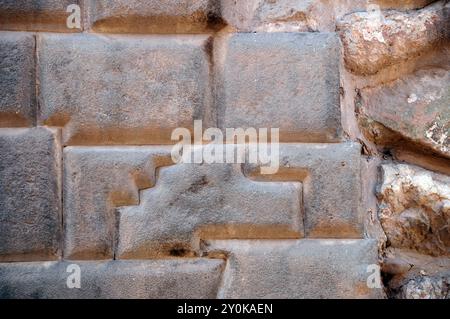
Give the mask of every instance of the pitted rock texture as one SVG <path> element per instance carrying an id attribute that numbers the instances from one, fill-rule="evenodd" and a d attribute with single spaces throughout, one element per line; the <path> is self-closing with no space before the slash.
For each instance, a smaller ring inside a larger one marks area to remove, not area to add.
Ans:
<path id="1" fill-rule="evenodd" d="M 384 164 L 382 168 L 382 182 L 379 192 L 379 197 L 381 201 L 379 215 L 382 226 L 388 238 L 388 242 L 392 247 L 413 249 L 429 255 L 450 255 L 450 177 L 434 173 L 411 165 L 401 164 Z"/>
<path id="2" fill-rule="evenodd" d="M 347 15 L 338 23 L 337 28 L 341 35 L 344 51 L 345 66 L 352 72 L 359 75 L 371 75 L 386 67 L 405 60 L 450 39 L 450 4 L 445 4 L 444 0 L 420 10 L 404 12 L 390 11 L 380 11 L 358 12 Z"/>
<path id="3" fill-rule="evenodd" d="M 58 131 L 42 127 L 37 128 L 0 128 L 0 261 L 54 260 L 60 258 L 62 233 L 61 226 L 62 221 L 61 200 L 61 154 L 60 135 Z"/>
<path id="4" fill-rule="evenodd" d="M 11 127 L 30 126 L 35 123 L 35 109 L 36 105 L 35 100 L 35 60 L 34 56 L 35 40 L 33 34 L 6 32 L 0 32 L 0 127 Z"/>
<path id="5" fill-rule="evenodd" d="M 381 146 L 395 146 L 397 140 L 401 138 L 417 143 L 431 151 L 450 158 L 450 69 L 431 68 L 420 70 L 412 74 L 378 87 L 361 89 L 362 100 L 357 111 L 362 130 L 367 136 Z"/>

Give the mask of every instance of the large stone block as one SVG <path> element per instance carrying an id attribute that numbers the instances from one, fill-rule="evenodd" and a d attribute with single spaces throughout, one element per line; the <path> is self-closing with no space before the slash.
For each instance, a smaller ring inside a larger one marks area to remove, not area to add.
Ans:
<path id="1" fill-rule="evenodd" d="M 40 127 L 31 129 L 0 129 L 0 261 L 45 260 L 57 259 L 60 254 L 61 226 L 61 151 L 58 132 L 45 128 Z"/>
<path id="2" fill-rule="evenodd" d="M 352 72 L 359 75 L 370 75 L 375 74 L 382 69 L 421 54 L 422 52 L 450 39 L 450 5 L 444 1 L 439 1 L 420 10 L 413 10 L 405 12 L 391 11 L 366 11 L 353 13 L 346 16 L 338 22 L 337 28 L 340 32 L 344 50 L 344 58 L 346 67 Z"/>
<path id="3" fill-rule="evenodd" d="M 0 299 L 12 298 L 53 299 L 74 298 L 175 298 L 216 298 L 217 292 L 223 267 L 223 261 L 219 259 L 181 259 L 179 260 L 136 261 L 118 261 L 96 262 L 77 261 L 76 265 L 80 266 L 80 288 L 69 288 L 66 282 L 72 283 L 72 276 L 76 274 L 76 268 L 67 268 L 72 262 L 14 263 L 0 264 Z"/>
<path id="4" fill-rule="evenodd" d="M 383 298 L 384 294 L 381 288 L 370 288 L 377 280 L 376 276 L 381 274 L 375 273 L 378 263 L 377 245 L 375 240 L 307 240 L 283 240 L 279 241 L 265 240 L 244 241 L 240 240 L 218 241 L 206 241 L 205 246 L 210 255 L 227 256 L 227 262 L 223 277 L 223 283 L 218 294 L 218 298 L 240 298 L 244 299 L 267 298 Z"/>
<path id="5" fill-rule="evenodd" d="M 438 68 L 431 68 L 424 70 L 420 70 L 401 79 L 396 80 L 375 88 L 365 88 L 360 91 L 362 99 L 358 111 L 360 119 L 360 123 L 364 133 L 378 144 L 391 147 L 395 146 L 396 138 L 392 138 L 393 133 L 399 137 L 413 142 L 445 157 L 450 157 L 450 71 Z"/>
<path id="6" fill-rule="evenodd" d="M 302 195 L 301 184 L 297 182 L 258 182 L 247 179 L 242 173 L 240 165 L 228 164 L 204 164 L 180 164 L 160 169 L 156 186 L 141 192 L 139 206 L 120 208 L 119 235 L 117 257 L 122 258 L 144 258 L 168 255 L 198 255 L 199 239 L 211 238 L 298 238 L 303 236 Z"/>
<path id="7" fill-rule="evenodd" d="M 35 37 L 31 34 L 7 32 L 0 32 L 0 127 L 6 127 L 29 126 L 33 125 L 35 121 L 35 54 Z"/>
<path id="8" fill-rule="evenodd" d="M 143 146 L 123 147 L 65 147 L 64 152 L 64 223 L 65 235 L 64 252 L 65 258 L 74 259 L 112 259 L 114 241 L 116 233 L 116 224 L 115 207 L 125 205 L 137 205 L 139 201 L 139 189 L 151 187 L 155 182 L 155 171 L 157 167 L 171 164 L 170 148 Z"/>
<path id="9" fill-rule="evenodd" d="M 207 52 L 208 36 L 203 35 L 181 36 L 131 36 L 63 35 L 38 35 L 38 43 L 40 94 L 40 122 L 47 125 L 63 126 L 63 141 L 65 145 L 94 144 L 149 144 L 170 143 L 172 129 L 178 127 L 192 128 L 194 119 L 203 119 L 205 126 L 215 126 L 215 121 L 210 106 L 210 66 Z"/>
<path id="10" fill-rule="evenodd" d="M 64 32 L 79 32 L 81 29 L 72 29 L 67 27 L 67 18 L 70 16 L 71 12 L 66 12 L 69 5 L 74 4 L 81 5 L 82 0 L 0 0 L 0 29 L 7 30 L 51 31 Z M 80 11 L 80 18 L 83 18 Z"/>
<path id="11" fill-rule="evenodd" d="M 279 151 L 280 168 L 276 174 L 268 175 L 261 175 L 259 166 L 252 164 L 245 164 L 244 169 L 245 175 L 255 180 L 288 181 L 302 181 L 305 231 L 306 237 L 323 238 L 363 238 L 362 218 L 360 205 L 361 197 L 361 167 L 360 158 L 361 148 L 359 144 L 355 143 L 325 144 L 308 144 L 280 144 Z"/>
<path id="12" fill-rule="evenodd" d="M 91 27 L 98 32 L 127 33 L 200 33 L 215 30 L 222 26 L 220 15 L 220 5 L 219 0 L 143 0 L 88 0 Z"/>
<path id="13" fill-rule="evenodd" d="M 220 128 L 255 127 L 280 128 L 280 140 L 287 142 L 316 142 L 339 141 L 341 134 L 339 98 L 339 40 L 333 33 L 239 33 L 241 34 L 226 35 L 215 44 L 215 64 L 218 70 L 217 81 L 218 93 L 218 119 Z"/>

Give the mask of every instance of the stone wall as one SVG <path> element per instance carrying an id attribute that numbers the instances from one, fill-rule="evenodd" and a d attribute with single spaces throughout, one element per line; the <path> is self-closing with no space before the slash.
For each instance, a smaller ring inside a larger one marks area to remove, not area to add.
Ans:
<path id="1" fill-rule="evenodd" d="M 0 0 L 0 298 L 446 298 L 450 281 L 450 22 L 448 1 L 410 0 L 338 0 L 130 0 Z M 202 120 L 203 128 L 280 128 L 280 168 L 274 175 L 262 175 L 258 165 L 243 164 L 173 163 L 171 132 L 180 126 L 194 132 L 194 120 Z M 66 8 L 73 3 L 80 8 L 80 28 L 68 28 Z M 69 287 L 73 269 L 79 269 L 80 287 Z M 379 266 L 384 282 L 376 285 Z"/>

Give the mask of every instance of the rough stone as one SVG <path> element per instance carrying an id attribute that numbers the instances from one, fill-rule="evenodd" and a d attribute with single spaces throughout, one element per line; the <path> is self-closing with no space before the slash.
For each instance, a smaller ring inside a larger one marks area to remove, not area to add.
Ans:
<path id="1" fill-rule="evenodd" d="M 166 255 L 195 255 L 198 250 L 199 239 L 210 238 L 297 238 L 303 236 L 302 195 L 301 185 L 297 182 L 258 182 L 247 179 L 243 174 L 239 164 L 179 164 L 174 166 L 163 168 L 159 171 L 159 177 L 155 187 L 141 192 L 139 206 L 120 208 L 118 258 L 145 258 Z"/>
<path id="2" fill-rule="evenodd" d="M 397 140 L 391 136 L 393 132 L 404 138 L 419 144 L 440 155 L 450 157 L 450 85 L 450 71 L 443 69 L 426 69 L 378 87 L 361 90 L 362 103 L 358 111 L 360 115 L 362 128 L 366 135 L 378 144 L 391 146 Z M 381 124 L 381 129 L 374 129 L 377 123 Z"/>
<path id="3" fill-rule="evenodd" d="M 35 40 L 33 34 L 6 32 L 0 32 L 0 127 L 32 126 L 35 121 L 35 61 L 34 56 Z"/>
<path id="4" fill-rule="evenodd" d="M 72 4 L 80 5 L 82 1 L 78 0 L 20 0 L 0 0 L 0 29 L 18 31 L 26 30 L 30 31 L 71 32 L 78 32 L 82 30 L 78 29 L 71 29 L 67 27 L 67 19 L 71 13 L 66 12 L 68 6 Z"/>
<path id="5" fill-rule="evenodd" d="M 209 63 L 207 53 L 208 35 L 162 36 L 129 36 L 71 35 L 43 34 L 38 36 L 38 44 L 40 95 L 40 123 L 53 126 L 63 126 L 63 145 L 123 144 L 169 144 L 172 130 L 177 127 L 192 128 L 194 119 L 203 119 L 205 126 L 214 127 L 215 120 L 210 107 Z"/>
<path id="6" fill-rule="evenodd" d="M 65 233 L 64 254 L 67 259 L 113 259 L 114 240 L 116 235 L 116 224 L 115 207 L 126 205 L 137 205 L 139 201 L 139 189 L 151 187 L 155 182 L 155 169 L 171 163 L 170 148 L 146 146 L 112 147 L 65 147 L 64 152 L 64 225 Z"/>
<path id="7" fill-rule="evenodd" d="M 245 164 L 244 171 L 246 176 L 258 180 L 287 181 L 302 181 L 305 231 L 306 237 L 321 238 L 363 238 L 363 231 L 361 209 L 360 205 L 361 195 L 361 167 L 360 158 L 361 148 L 359 144 L 353 143 L 329 144 L 280 144 L 279 150 L 280 162 L 280 168 L 276 174 L 268 175 L 260 175 L 258 166 L 253 164 Z"/>
<path id="8" fill-rule="evenodd" d="M 443 0 L 419 10 L 405 12 L 391 11 L 381 11 L 359 12 L 349 14 L 339 21 L 337 27 L 340 32 L 344 50 L 344 58 L 347 69 L 358 75 L 367 75 L 374 74 L 383 68 L 400 62 L 417 55 L 441 42 L 450 39 L 450 4 L 445 5 Z"/>
<path id="9" fill-rule="evenodd" d="M 379 192 L 380 204 L 379 217 L 391 247 L 414 249 L 425 254 L 436 255 L 450 255 L 450 247 L 449 216 L 450 210 L 450 177 L 425 170 L 415 166 L 404 164 L 384 164 L 382 168 L 382 182 Z"/>
<path id="10" fill-rule="evenodd" d="M 306 240 L 256 241 L 243 241 L 239 240 L 219 241 L 209 241 L 204 244 L 210 255 L 227 255 L 227 262 L 223 277 L 223 282 L 218 294 L 218 298 L 240 298 L 244 299 L 267 298 L 383 298 L 384 294 L 381 288 L 369 288 L 367 284 L 368 278 L 374 271 L 368 271 L 370 265 L 377 265 L 377 255 L 376 240 Z"/>
<path id="11" fill-rule="evenodd" d="M 0 129 L 0 261 L 47 260 L 57 259 L 60 254 L 61 226 L 61 160 L 59 135 L 56 131 L 41 127 L 32 129 L 18 128 Z"/>
<path id="12" fill-rule="evenodd" d="M 280 128 L 280 142 L 318 142 L 339 141 L 341 135 L 339 97 L 339 42 L 337 37 L 330 33 L 241 33 L 225 36 L 218 41 L 215 61 L 218 71 L 218 111 L 219 127 L 224 128 L 250 127 L 261 128 Z"/>
<path id="13" fill-rule="evenodd" d="M 67 266 L 74 264 L 70 262 L 50 262 L 14 263 L 0 264 L 0 299 L 19 298 L 46 299 L 113 298 L 177 298 L 181 299 L 190 298 L 215 298 L 217 293 L 223 267 L 223 261 L 216 259 L 181 259 L 179 260 L 132 261 L 115 261 L 95 262 L 77 261 L 75 265 L 80 266 L 80 288 L 69 288 L 66 283 L 72 279 L 68 277 L 76 272 Z"/>
<path id="14" fill-rule="evenodd" d="M 89 15 L 93 29 L 98 32 L 126 33 L 200 33 L 218 29 L 223 25 L 220 18 L 220 7 L 219 0 L 169 0 L 119 0 L 89 0 Z"/>
<path id="15" fill-rule="evenodd" d="M 384 258 L 382 270 L 385 274 L 385 277 L 390 279 L 386 283 L 388 290 L 389 298 L 400 299 L 441 299 L 450 298 L 449 290 L 450 286 L 450 258 L 442 256 L 437 257 L 420 254 L 415 251 L 388 247 L 384 253 Z"/>
<path id="16" fill-rule="evenodd" d="M 369 4 L 376 5 L 383 9 L 395 9 L 402 10 L 422 8 L 434 0 L 407 0 L 403 1 L 395 0 L 373 0 L 369 2 L 366 0 L 332 0 L 279 0 L 275 1 L 271 0 L 248 0 L 244 1 L 226 0 L 222 0 L 221 5 L 222 17 L 230 26 L 239 31 L 248 32 L 252 31 L 265 32 L 296 32 L 300 31 L 327 32 L 335 32 L 336 21 L 341 19 L 344 15 L 355 12 L 367 10 Z"/>

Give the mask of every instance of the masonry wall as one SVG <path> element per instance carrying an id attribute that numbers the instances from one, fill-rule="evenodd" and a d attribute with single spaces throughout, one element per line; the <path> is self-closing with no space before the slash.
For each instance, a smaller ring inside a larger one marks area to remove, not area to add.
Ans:
<path id="1" fill-rule="evenodd" d="M 0 298 L 324 298 L 447 297 L 450 270 L 449 111 L 449 6 L 446 1 L 373 1 L 375 8 L 364 1 L 287 0 L 277 1 L 186 0 L 178 1 L 63 0 L 1 1 L 0 9 Z M 203 128 L 280 128 L 280 168 L 276 174 L 262 175 L 258 165 L 242 164 L 173 163 L 171 132 L 179 126 L 194 131 L 194 120 L 202 120 Z M 67 27 L 68 5 L 80 5 L 81 29 Z M 67 281 L 74 264 L 81 269 L 81 288 L 68 288 Z M 381 266 L 384 282 L 376 286 L 378 271 Z M 384 17 L 374 24 L 372 8 Z"/>

